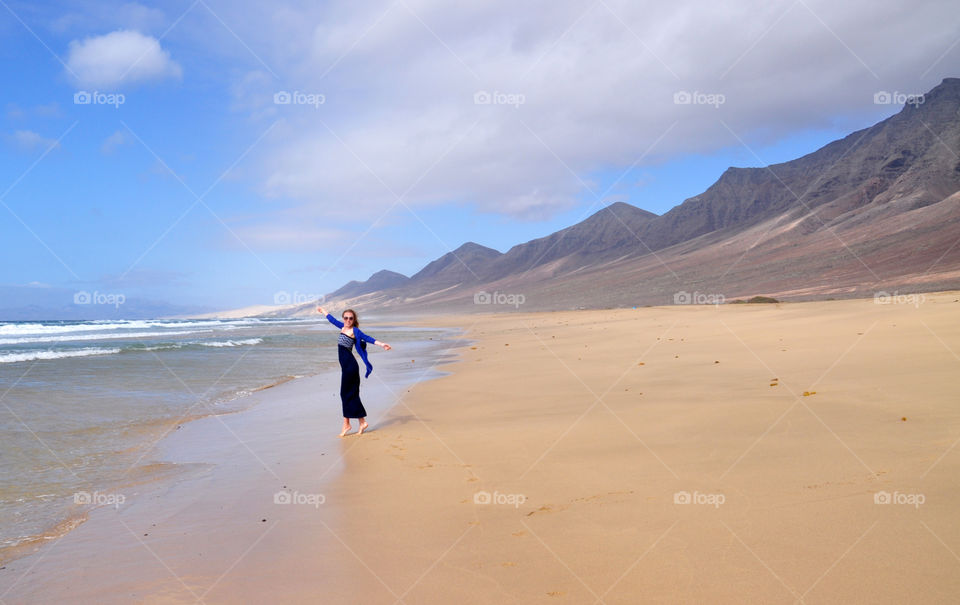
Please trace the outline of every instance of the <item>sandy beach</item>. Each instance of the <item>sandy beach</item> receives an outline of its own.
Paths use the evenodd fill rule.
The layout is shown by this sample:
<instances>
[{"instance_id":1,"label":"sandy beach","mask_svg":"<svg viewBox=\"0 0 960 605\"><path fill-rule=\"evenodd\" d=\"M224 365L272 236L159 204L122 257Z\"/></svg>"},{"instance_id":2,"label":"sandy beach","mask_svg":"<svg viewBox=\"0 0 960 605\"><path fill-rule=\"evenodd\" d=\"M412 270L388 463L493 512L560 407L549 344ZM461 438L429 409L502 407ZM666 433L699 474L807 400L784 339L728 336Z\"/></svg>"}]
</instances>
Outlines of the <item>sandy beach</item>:
<instances>
[{"instance_id":1,"label":"sandy beach","mask_svg":"<svg viewBox=\"0 0 960 605\"><path fill-rule=\"evenodd\" d=\"M461 328L470 344L453 348L457 362L440 367L450 374L396 391L372 379L364 383L365 397L382 402L368 434L326 441L338 424L308 406L316 390L307 378L266 390L259 406L224 419L241 441L230 440L229 464L203 468L161 493L140 494L127 509L102 508L60 542L6 566L2 602L281 603L950 603L960 591L960 411L956 389L960 366L960 292L942 292L877 303L872 299L781 304L700 306L432 317L423 324ZM166 447L180 462L215 457L228 437L207 419L189 424Z\"/></svg>"}]
</instances>

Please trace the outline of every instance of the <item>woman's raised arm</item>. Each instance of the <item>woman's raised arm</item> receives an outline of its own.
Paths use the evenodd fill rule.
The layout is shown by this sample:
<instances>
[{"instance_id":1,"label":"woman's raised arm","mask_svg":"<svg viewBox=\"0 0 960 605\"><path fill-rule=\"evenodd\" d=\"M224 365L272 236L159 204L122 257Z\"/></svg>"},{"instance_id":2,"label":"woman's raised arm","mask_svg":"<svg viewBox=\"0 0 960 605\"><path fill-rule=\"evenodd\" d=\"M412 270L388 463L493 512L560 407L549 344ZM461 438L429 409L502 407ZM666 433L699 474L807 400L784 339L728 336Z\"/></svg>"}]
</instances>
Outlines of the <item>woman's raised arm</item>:
<instances>
[{"instance_id":1,"label":"woman's raised arm","mask_svg":"<svg viewBox=\"0 0 960 605\"><path fill-rule=\"evenodd\" d=\"M332 324L338 328L342 330L344 324L333 317L333 316L326 312L322 306L318 306L317 309L318 312L326 316L326 319Z\"/></svg>"}]
</instances>

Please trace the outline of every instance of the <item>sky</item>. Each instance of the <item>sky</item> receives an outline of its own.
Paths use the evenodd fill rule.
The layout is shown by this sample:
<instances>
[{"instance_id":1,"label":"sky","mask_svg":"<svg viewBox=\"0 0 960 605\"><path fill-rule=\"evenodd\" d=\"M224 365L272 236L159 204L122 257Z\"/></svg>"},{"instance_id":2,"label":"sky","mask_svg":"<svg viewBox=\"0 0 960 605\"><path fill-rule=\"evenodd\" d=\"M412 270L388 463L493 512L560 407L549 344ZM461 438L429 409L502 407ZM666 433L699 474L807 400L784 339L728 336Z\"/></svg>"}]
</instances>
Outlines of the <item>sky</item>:
<instances>
[{"instance_id":1,"label":"sky","mask_svg":"<svg viewBox=\"0 0 960 605\"><path fill-rule=\"evenodd\" d=\"M4 72L0 113L0 318L151 315L311 300L384 268L411 275L436 258L470 240L502 251L578 222L612 202L623 201L660 214L707 189L729 167L761 166L791 160L898 112L906 99L960 74L960 27L954 2L825 1L651 2L604 0L458 3L409 0L363 2L176 0L153 4L117 1L31 2L0 0L0 63Z\"/></svg>"}]
</instances>

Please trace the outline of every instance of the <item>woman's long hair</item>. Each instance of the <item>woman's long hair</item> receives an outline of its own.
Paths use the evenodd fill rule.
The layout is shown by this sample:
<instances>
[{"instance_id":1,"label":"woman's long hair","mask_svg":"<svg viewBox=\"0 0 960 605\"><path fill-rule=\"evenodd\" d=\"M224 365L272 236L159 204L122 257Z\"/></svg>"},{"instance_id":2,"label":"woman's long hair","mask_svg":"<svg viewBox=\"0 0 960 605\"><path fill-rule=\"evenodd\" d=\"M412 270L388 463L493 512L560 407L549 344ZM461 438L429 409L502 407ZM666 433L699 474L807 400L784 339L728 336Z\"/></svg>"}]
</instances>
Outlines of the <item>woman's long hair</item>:
<instances>
[{"instance_id":1,"label":"woman's long hair","mask_svg":"<svg viewBox=\"0 0 960 605\"><path fill-rule=\"evenodd\" d=\"M359 327L359 318L356 312L352 309L347 309L342 312L341 317L342 318L348 312L352 313L354 318L354 322L353 327Z\"/></svg>"}]
</instances>

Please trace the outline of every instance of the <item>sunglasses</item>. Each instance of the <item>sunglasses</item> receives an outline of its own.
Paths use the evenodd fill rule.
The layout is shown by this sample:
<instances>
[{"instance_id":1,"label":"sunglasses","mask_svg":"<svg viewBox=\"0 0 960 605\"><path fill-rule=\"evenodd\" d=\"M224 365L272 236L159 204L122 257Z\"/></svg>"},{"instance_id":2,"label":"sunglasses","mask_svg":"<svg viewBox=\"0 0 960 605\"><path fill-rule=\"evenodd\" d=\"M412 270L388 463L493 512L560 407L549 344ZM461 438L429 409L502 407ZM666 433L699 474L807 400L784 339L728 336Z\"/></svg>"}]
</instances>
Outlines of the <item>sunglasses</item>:
<instances>
[{"instance_id":1,"label":"sunglasses","mask_svg":"<svg viewBox=\"0 0 960 605\"><path fill-rule=\"evenodd\" d=\"M351 316L345 316L342 318L346 321L347 320L355 320L355 317Z\"/></svg>"}]
</instances>

